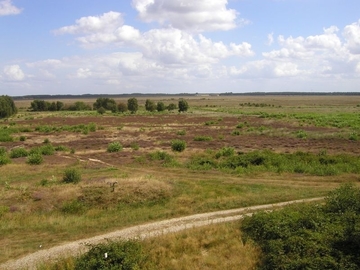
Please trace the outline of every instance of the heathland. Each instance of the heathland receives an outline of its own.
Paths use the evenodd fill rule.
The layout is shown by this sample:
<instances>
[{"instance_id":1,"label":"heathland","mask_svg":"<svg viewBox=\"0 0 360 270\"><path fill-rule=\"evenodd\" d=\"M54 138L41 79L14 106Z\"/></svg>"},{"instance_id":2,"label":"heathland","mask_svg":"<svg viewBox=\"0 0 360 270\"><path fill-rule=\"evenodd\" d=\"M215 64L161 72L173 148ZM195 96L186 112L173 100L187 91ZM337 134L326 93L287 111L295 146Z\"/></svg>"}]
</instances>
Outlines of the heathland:
<instances>
[{"instance_id":1,"label":"heathland","mask_svg":"<svg viewBox=\"0 0 360 270\"><path fill-rule=\"evenodd\" d=\"M0 122L0 264L38 250L40 246L48 248L66 242L82 239L138 224L199 213L323 196L343 183L358 183L360 179L360 96L187 96L183 97L189 105L187 111L167 110L146 110L146 103L178 104L178 97L137 97L139 108L135 113L106 110L52 111L30 111L32 100L16 100L17 114ZM161 269L217 269L251 269L260 260L261 252L255 244L242 242L240 226L239 222L213 226L145 241L145 250L151 250L150 256ZM77 100L91 108L96 99ZM74 103L74 100L57 100L65 105ZM115 103L126 103L127 99L118 98Z\"/></svg>"}]
</instances>

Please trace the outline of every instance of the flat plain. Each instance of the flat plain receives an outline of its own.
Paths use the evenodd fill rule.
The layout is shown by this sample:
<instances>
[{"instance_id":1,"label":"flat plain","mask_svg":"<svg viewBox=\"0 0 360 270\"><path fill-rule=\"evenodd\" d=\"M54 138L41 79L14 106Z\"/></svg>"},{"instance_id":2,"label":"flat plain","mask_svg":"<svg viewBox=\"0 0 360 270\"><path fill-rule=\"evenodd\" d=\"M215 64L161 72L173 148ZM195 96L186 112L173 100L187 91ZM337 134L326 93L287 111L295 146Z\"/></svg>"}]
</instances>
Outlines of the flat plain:
<instances>
[{"instance_id":1,"label":"flat plain","mask_svg":"<svg viewBox=\"0 0 360 270\"><path fill-rule=\"evenodd\" d=\"M97 235L138 224L199 213L322 196L345 182L359 183L360 127L360 96L205 96L184 96L190 107L184 114L176 111L148 112L144 109L145 97L138 98L140 109L136 114L107 112L101 115L94 111L31 112L27 110L32 100L15 101L20 112L15 116L0 122L0 143L11 162L0 166L0 263L37 251L40 246L48 248L63 243ZM63 181L64 172L70 168L81 174L81 182L68 184ZM43 150L43 161L38 165L31 165L28 161L32 153L47 148L49 152ZM148 97L155 102L173 103L177 104L179 97ZM172 143L175 139L186 143L186 148L183 152L172 151ZM120 151L108 151L109 145L117 142L122 146ZM25 155L14 155L19 148L25 150ZM85 103L92 104L96 101L84 99ZM75 100L60 100L72 104ZM225 227L224 231L237 229ZM118 103L127 99L116 99Z\"/></svg>"}]
</instances>

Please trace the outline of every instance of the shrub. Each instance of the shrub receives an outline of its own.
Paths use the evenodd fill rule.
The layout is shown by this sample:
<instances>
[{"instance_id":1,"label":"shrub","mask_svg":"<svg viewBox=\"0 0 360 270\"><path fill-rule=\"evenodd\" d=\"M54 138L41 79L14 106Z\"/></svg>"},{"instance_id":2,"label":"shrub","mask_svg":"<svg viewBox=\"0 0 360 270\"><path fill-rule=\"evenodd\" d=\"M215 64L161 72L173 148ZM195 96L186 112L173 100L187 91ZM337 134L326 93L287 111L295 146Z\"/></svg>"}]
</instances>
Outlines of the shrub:
<instances>
[{"instance_id":1,"label":"shrub","mask_svg":"<svg viewBox=\"0 0 360 270\"><path fill-rule=\"evenodd\" d=\"M166 107L164 103L160 101L161 102L158 102L156 107L158 112L160 112L165 111Z\"/></svg>"},{"instance_id":2,"label":"shrub","mask_svg":"<svg viewBox=\"0 0 360 270\"><path fill-rule=\"evenodd\" d=\"M136 142L132 142L130 145L130 147L134 150L139 150L139 144Z\"/></svg>"},{"instance_id":3,"label":"shrub","mask_svg":"<svg viewBox=\"0 0 360 270\"><path fill-rule=\"evenodd\" d=\"M26 162L31 165L38 165L42 163L43 162L43 158L41 154L37 153L32 153L34 154L30 154L27 158L27 161Z\"/></svg>"},{"instance_id":4,"label":"shrub","mask_svg":"<svg viewBox=\"0 0 360 270\"><path fill-rule=\"evenodd\" d=\"M81 270L85 269L90 270L96 270L100 269L107 270L113 270L117 269L122 270L129 270L142 269L142 264L145 260L145 256L142 249L140 242L133 240L126 241L114 242L110 241L107 243L95 245L92 245L89 251L77 259L75 265L75 270Z\"/></svg>"},{"instance_id":5,"label":"shrub","mask_svg":"<svg viewBox=\"0 0 360 270\"><path fill-rule=\"evenodd\" d=\"M0 118L7 118L17 113L17 109L14 102L10 97L6 95L2 95L1 97L0 95Z\"/></svg>"},{"instance_id":6,"label":"shrub","mask_svg":"<svg viewBox=\"0 0 360 270\"><path fill-rule=\"evenodd\" d=\"M194 141L211 141L214 139L210 136L196 136L194 139Z\"/></svg>"},{"instance_id":7,"label":"shrub","mask_svg":"<svg viewBox=\"0 0 360 270\"><path fill-rule=\"evenodd\" d=\"M0 166L3 165L5 165L11 163L11 159L6 155L0 155Z\"/></svg>"},{"instance_id":8,"label":"shrub","mask_svg":"<svg viewBox=\"0 0 360 270\"><path fill-rule=\"evenodd\" d=\"M187 101L183 99L182 99L180 100L179 100L178 104L179 112L186 112L188 110L189 106Z\"/></svg>"},{"instance_id":9,"label":"shrub","mask_svg":"<svg viewBox=\"0 0 360 270\"><path fill-rule=\"evenodd\" d=\"M97 109L97 112L102 115L103 114L107 111L102 107L101 107Z\"/></svg>"},{"instance_id":10,"label":"shrub","mask_svg":"<svg viewBox=\"0 0 360 270\"><path fill-rule=\"evenodd\" d=\"M55 151L67 151L70 149L67 147L62 145L58 145L60 146L56 146L55 149L54 147Z\"/></svg>"},{"instance_id":11,"label":"shrub","mask_svg":"<svg viewBox=\"0 0 360 270\"><path fill-rule=\"evenodd\" d=\"M5 155L7 152L6 148L4 147L0 147L0 156L3 155Z\"/></svg>"},{"instance_id":12,"label":"shrub","mask_svg":"<svg viewBox=\"0 0 360 270\"><path fill-rule=\"evenodd\" d=\"M122 150L123 149L122 145L118 142L112 142L111 144L110 142L107 148L107 152L117 152Z\"/></svg>"},{"instance_id":13,"label":"shrub","mask_svg":"<svg viewBox=\"0 0 360 270\"><path fill-rule=\"evenodd\" d=\"M19 139L21 141L25 141L26 140L26 136L20 136Z\"/></svg>"},{"instance_id":14,"label":"shrub","mask_svg":"<svg viewBox=\"0 0 360 270\"><path fill-rule=\"evenodd\" d=\"M28 151L26 149L22 147L17 147L19 148L15 148L10 151L10 158L15 158L26 157L28 155Z\"/></svg>"},{"instance_id":15,"label":"shrub","mask_svg":"<svg viewBox=\"0 0 360 270\"><path fill-rule=\"evenodd\" d=\"M177 108L176 104L172 103L171 103L167 106L167 110L170 111L178 109Z\"/></svg>"},{"instance_id":16,"label":"shrub","mask_svg":"<svg viewBox=\"0 0 360 270\"><path fill-rule=\"evenodd\" d=\"M173 151L181 152L185 150L186 146L186 142L182 140L173 140L171 143L171 147Z\"/></svg>"},{"instance_id":17,"label":"shrub","mask_svg":"<svg viewBox=\"0 0 360 270\"><path fill-rule=\"evenodd\" d=\"M132 113L136 113L136 112L138 109L138 102L136 98L130 98L129 100L128 98L127 105L128 110Z\"/></svg>"},{"instance_id":18,"label":"shrub","mask_svg":"<svg viewBox=\"0 0 360 270\"><path fill-rule=\"evenodd\" d=\"M118 111L122 113L126 112L128 109L127 104L123 102L119 102L121 103L118 103Z\"/></svg>"},{"instance_id":19,"label":"shrub","mask_svg":"<svg viewBox=\"0 0 360 270\"><path fill-rule=\"evenodd\" d=\"M81 181L81 174L77 169L73 168L69 168L64 171L63 180L63 182L68 183L73 183L75 184Z\"/></svg>"},{"instance_id":20,"label":"shrub","mask_svg":"<svg viewBox=\"0 0 360 270\"><path fill-rule=\"evenodd\" d=\"M44 145L40 147L39 148L40 153L43 155L53 155L55 151L55 149L51 144L48 144Z\"/></svg>"},{"instance_id":21,"label":"shrub","mask_svg":"<svg viewBox=\"0 0 360 270\"><path fill-rule=\"evenodd\" d=\"M156 110L156 104L152 101L149 99L147 99L145 103L145 109L150 112L152 112Z\"/></svg>"},{"instance_id":22,"label":"shrub","mask_svg":"<svg viewBox=\"0 0 360 270\"><path fill-rule=\"evenodd\" d=\"M49 144L50 142L51 141L47 138L45 139L44 139L43 143L45 144Z\"/></svg>"}]
</instances>

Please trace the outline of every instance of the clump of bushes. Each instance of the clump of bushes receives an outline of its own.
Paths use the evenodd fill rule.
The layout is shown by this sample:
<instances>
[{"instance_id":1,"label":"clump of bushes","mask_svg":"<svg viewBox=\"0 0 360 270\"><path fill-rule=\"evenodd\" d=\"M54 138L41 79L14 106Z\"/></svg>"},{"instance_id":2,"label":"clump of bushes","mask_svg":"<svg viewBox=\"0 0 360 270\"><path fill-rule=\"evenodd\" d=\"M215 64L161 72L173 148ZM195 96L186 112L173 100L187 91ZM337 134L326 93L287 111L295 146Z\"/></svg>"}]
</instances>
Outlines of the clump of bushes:
<instances>
[{"instance_id":1,"label":"clump of bushes","mask_svg":"<svg viewBox=\"0 0 360 270\"><path fill-rule=\"evenodd\" d=\"M111 142L113 143L109 143L107 148L107 152L118 152L122 150L123 148L123 146L118 142Z\"/></svg>"},{"instance_id":2,"label":"clump of bushes","mask_svg":"<svg viewBox=\"0 0 360 270\"><path fill-rule=\"evenodd\" d=\"M347 184L329 194L324 205L318 204L307 204L292 206L279 211L257 213L250 217L245 218L242 222L241 229L244 234L243 239L245 242L249 238L253 239L261 248L263 252L263 258L261 262L260 269L266 270L271 269L360 269L360 263L358 252L360 245L360 189L353 186L353 185Z\"/></svg>"},{"instance_id":3,"label":"clump of bushes","mask_svg":"<svg viewBox=\"0 0 360 270\"><path fill-rule=\"evenodd\" d=\"M142 246L140 242L133 240L125 241L114 242L110 241L106 243L96 245L92 245L89 251L77 259L75 265L75 270L81 270L85 269L92 270L102 269L106 270L115 269L128 270L141 269L142 264L145 262L145 255L142 249Z\"/></svg>"},{"instance_id":4,"label":"clump of bushes","mask_svg":"<svg viewBox=\"0 0 360 270\"><path fill-rule=\"evenodd\" d=\"M17 147L19 148L13 148L10 152L10 158L17 158L24 157L28 156L28 152L25 148L21 147Z\"/></svg>"},{"instance_id":5,"label":"clump of bushes","mask_svg":"<svg viewBox=\"0 0 360 270\"><path fill-rule=\"evenodd\" d=\"M205 136L202 135L194 137L194 141L211 141L214 139L210 136Z\"/></svg>"},{"instance_id":6,"label":"clump of bushes","mask_svg":"<svg viewBox=\"0 0 360 270\"><path fill-rule=\"evenodd\" d=\"M180 152L184 151L186 147L186 142L183 140L179 140L175 139L177 140L172 140L171 144L171 148L173 151Z\"/></svg>"},{"instance_id":7,"label":"clump of bushes","mask_svg":"<svg viewBox=\"0 0 360 270\"><path fill-rule=\"evenodd\" d=\"M75 184L81 181L81 175L80 171L74 168L69 168L64 171L63 180L64 183L73 183Z\"/></svg>"}]
</instances>

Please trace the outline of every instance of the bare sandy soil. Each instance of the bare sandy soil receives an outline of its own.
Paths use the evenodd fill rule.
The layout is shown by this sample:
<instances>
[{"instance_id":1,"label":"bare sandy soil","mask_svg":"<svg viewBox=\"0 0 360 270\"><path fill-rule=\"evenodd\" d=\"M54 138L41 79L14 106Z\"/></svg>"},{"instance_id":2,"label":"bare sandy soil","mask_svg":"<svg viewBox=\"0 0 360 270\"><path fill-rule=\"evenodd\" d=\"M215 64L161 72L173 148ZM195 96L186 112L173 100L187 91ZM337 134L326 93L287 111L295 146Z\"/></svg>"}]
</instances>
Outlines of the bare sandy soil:
<instances>
[{"instance_id":1,"label":"bare sandy soil","mask_svg":"<svg viewBox=\"0 0 360 270\"><path fill-rule=\"evenodd\" d=\"M323 200L323 198L314 198L312 199L298 200L279 203L255 206L222 211L199 214L150 223L131 227L94 237L83 239L47 249L45 244L36 252L17 260L7 262L7 263L0 265L0 269L7 270L12 270L27 269L29 270L36 269L37 264L56 259L62 257L79 255L87 251L88 247L84 244L95 244L103 242L109 239L113 240L120 239L142 239L159 236L166 234L202 226L238 220L251 215L257 211L277 208L296 203L313 202Z\"/></svg>"}]
</instances>

